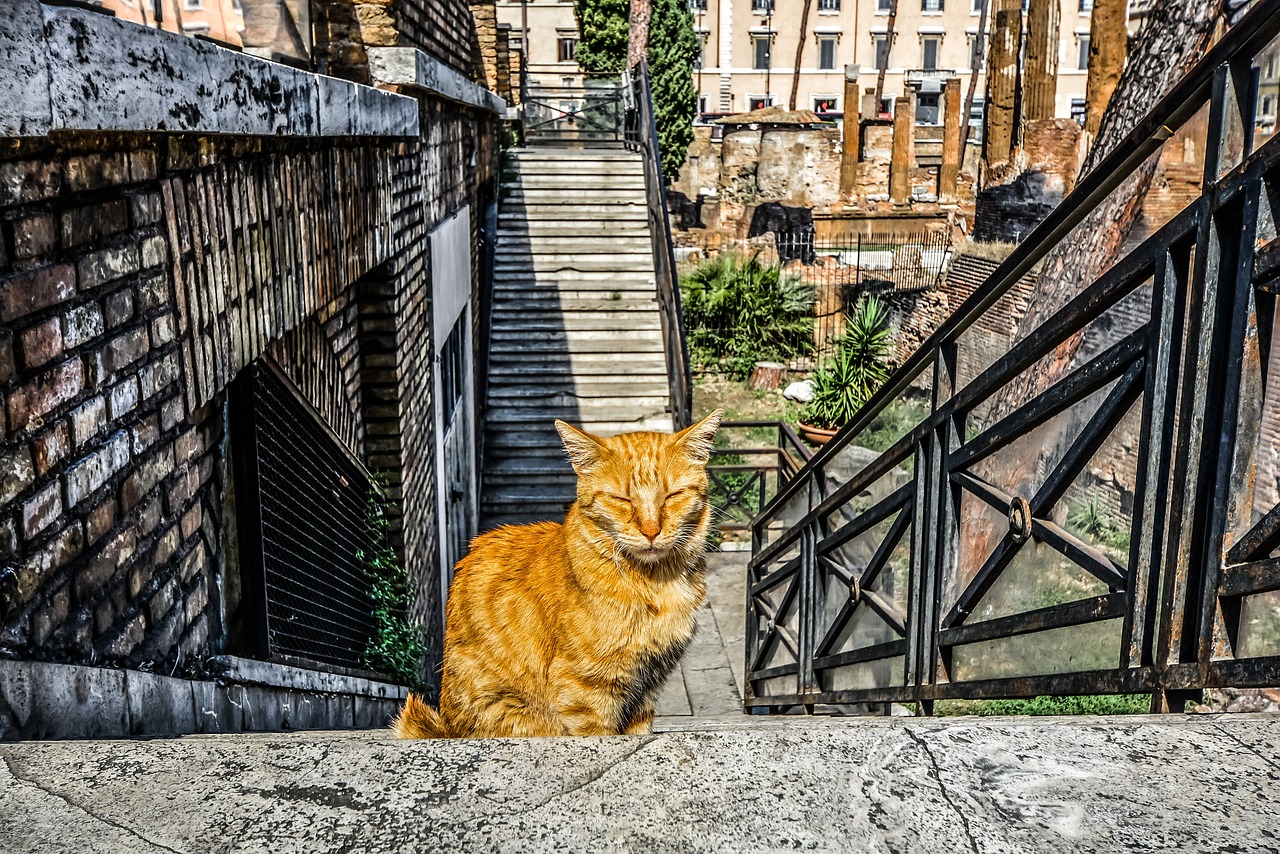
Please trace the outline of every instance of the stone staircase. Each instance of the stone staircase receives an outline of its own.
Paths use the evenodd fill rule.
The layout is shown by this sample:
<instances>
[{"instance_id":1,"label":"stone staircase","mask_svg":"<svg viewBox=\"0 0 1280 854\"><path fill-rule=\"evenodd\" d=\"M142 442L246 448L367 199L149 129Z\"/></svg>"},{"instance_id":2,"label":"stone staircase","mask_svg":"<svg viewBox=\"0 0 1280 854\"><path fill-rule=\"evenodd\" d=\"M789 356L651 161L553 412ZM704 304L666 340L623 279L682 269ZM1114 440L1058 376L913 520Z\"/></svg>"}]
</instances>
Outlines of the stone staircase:
<instances>
[{"instance_id":1,"label":"stone staircase","mask_svg":"<svg viewBox=\"0 0 1280 854\"><path fill-rule=\"evenodd\" d=\"M644 166L639 154L618 150L528 148L512 152L516 174L505 186L500 208L492 310L484 466L481 493L481 529L562 517L574 497L575 480L552 422L559 418L602 435L645 429L670 430L669 392L646 203Z\"/></svg>"}]
</instances>

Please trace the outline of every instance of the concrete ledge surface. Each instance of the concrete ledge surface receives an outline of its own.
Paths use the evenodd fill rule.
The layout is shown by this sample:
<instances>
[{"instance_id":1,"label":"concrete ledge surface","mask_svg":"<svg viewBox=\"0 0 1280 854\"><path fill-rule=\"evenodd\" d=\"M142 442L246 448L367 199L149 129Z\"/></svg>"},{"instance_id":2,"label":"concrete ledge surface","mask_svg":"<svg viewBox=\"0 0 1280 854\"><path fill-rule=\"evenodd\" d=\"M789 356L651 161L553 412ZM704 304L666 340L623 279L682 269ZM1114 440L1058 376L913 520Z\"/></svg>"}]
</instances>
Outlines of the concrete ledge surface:
<instances>
[{"instance_id":1,"label":"concrete ledge surface","mask_svg":"<svg viewBox=\"0 0 1280 854\"><path fill-rule=\"evenodd\" d=\"M767 851L916 852L1274 852L1280 842L1280 717L1176 717L1161 718L749 719L645 737L400 742L383 732L188 737L168 740L0 744L0 847L17 851L539 851L747 852Z\"/></svg>"}]
</instances>

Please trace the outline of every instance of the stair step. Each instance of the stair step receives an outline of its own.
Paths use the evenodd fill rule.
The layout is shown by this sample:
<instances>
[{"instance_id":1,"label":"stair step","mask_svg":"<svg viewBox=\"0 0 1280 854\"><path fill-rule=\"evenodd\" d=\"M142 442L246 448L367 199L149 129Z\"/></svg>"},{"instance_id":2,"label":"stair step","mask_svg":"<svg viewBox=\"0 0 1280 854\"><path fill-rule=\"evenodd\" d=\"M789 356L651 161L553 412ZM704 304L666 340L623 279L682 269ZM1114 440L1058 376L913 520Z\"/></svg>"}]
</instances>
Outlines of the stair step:
<instances>
[{"instance_id":1,"label":"stair step","mask_svg":"<svg viewBox=\"0 0 1280 854\"><path fill-rule=\"evenodd\" d=\"M642 155L635 151L613 148L582 148L578 149L564 148L560 149L544 147L522 147L509 149L507 153L520 162L557 161L584 162L599 161L631 161L642 163Z\"/></svg>"},{"instance_id":2,"label":"stair step","mask_svg":"<svg viewBox=\"0 0 1280 854\"><path fill-rule=\"evenodd\" d=\"M535 238L558 237L569 239L584 237L603 239L612 239L630 236L642 236L646 240L650 240L647 219L638 216L630 220L529 220L520 215L510 214L500 217L499 240L506 236L517 238Z\"/></svg>"},{"instance_id":3,"label":"stair step","mask_svg":"<svg viewBox=\"0 0 1280 854\"><path fill-rule=\"evenodd\" d=\"M535 269L577 269L626 270L637 271L652 268L653 259L652 250L648 246L611 248L593 252L575 251L562 251L556 252L540 249L531 252L528 248L499 246L495 253L495 270L527 269L531 266Z\"/></svg>"},{"instance_id":4,"label":"stair step","mask_svg":"<svg viewBox=\"0 0 1280 854\"><path fill-rule=\"evenodd\" d=\"M539 299L534 292L528 295L515 295L505 291L503 296L494 295L493 308L495 322L501 317L537 316L541 314L566 316L585 315L626 318L642 313L656 313L658 308L656 298L646 299L622 298L612 299L605 295L592 299L559 300L553 292Z\"/></svg>"},{"instance_id":5,"label":"stair step","mask_svg":"<svg viewBox=\"0 0 1280 854\"><path fill-rule=\"evenodd\" d=\"M616 253L652 253L652 244L646 231L642 233L612 236L607 239L584 237L580 235L543 235L532 237L514 232L499 232L496 250L497 255L518 253L531 254L554 253L588 255L608 255Z\"/></svg>"},{"instance_id":6,"label":"stair step","mask_svg":"<svg viewBox=\"0 0 1280 854\"><path fill-rule=\"evenodd\" d=\"M644 329L661 330L661 322L652 306L648 312L632 312L584 311L566 312L555 309L513 312L495 312L493 316L493 327L511 330L566 330L611 329L627 330Z\"/></svg>"},{"instance_id":7,"label":"stair step","mask_svg":"<svg viewBox=\"0 0 1280 854\"><path fill-rule=\"evenodd\" d=\"M645 373L666 375L665 356L660 352L644 352L640 353L609 351L593 352L586 358L565 353L540 352L535 354L519 351L503 349L491 354L491 363L495 373L512 372L521 370L534 373L556 372L566 375L636 376Z\"/></svg>"},{"instance_id":8,"label":"stair step","mask_svg":"<svg viewBox=\"0 0 1280 854\"><path fill-rule=\"evenodd\" d=\"M567 223L587 223L591 222L614 223L629 223L647 228L648 222L647 208L638 204L607 206L599 205L588 209L581 206L569 204L546 204L508 205L504 203L499 216L499 231L505 230L505 223L516 222L551 221Z\"/></svg>"},{"instance_id":9,"label":"stair step","mask_svg":"<svg viewBox=\"0 0 1280 854\"><path fill-rule=\"evenodd\" d=\"M539 344L599 340L617 342L628 341L632 342L661 341L661 331L657 324L649 328L638 328L622 329L615 321L605 321L603 325L593 325L576 328L566 328L563 324L538 327L495 326L492 331L492 340L496 342L529 342L529 331L536 331L540 333L534 342Z\"/></svg>"}]
</instances>

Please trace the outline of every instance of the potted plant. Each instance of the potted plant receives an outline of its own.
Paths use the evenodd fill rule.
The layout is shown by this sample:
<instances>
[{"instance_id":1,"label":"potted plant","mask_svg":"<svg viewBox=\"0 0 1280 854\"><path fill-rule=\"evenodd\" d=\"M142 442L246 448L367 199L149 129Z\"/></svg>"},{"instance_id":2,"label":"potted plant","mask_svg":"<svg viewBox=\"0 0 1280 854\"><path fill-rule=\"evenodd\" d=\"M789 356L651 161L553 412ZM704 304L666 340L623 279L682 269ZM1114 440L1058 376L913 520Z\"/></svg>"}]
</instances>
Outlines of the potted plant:
<instances>
[{"instance_id":1,"label":"potted plant","mask_svg":"<svg viewBox=\"0 0 1280 854\"><path fill-rule=\"evenodd\" d=\"M887 360L890 349L887 324L888 310L876 296L868 296L860 303L847 323L845 333L837 343L837 353L831 362L815 371L812 381L813 396L801 413L799 427L804 437L817 444L825 444L847 423L852 420L871 396L887 380L890 371Z\"/></svg>"}]
</instances>

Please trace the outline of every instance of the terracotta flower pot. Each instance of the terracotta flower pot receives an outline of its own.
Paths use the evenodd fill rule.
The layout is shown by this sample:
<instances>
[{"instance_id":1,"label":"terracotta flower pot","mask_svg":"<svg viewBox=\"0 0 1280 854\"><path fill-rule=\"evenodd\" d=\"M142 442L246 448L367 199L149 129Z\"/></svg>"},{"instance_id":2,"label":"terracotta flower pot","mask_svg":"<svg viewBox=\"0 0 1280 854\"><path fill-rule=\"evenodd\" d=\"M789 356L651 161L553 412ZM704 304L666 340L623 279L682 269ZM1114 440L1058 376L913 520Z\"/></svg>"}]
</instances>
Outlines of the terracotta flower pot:
<instances>
[{"instance_id":1,"label":"terracotta flower pot","mask_svg":"<svg viewBox=\"0 0 1280 854\"><path fill-rule=\"evenodd\" d=\"M815 444L824 445L837 434L837 430L818 427L807 424L803 422L799 422L797 426L805 439Z\"/></svg>"}]
</instances>

